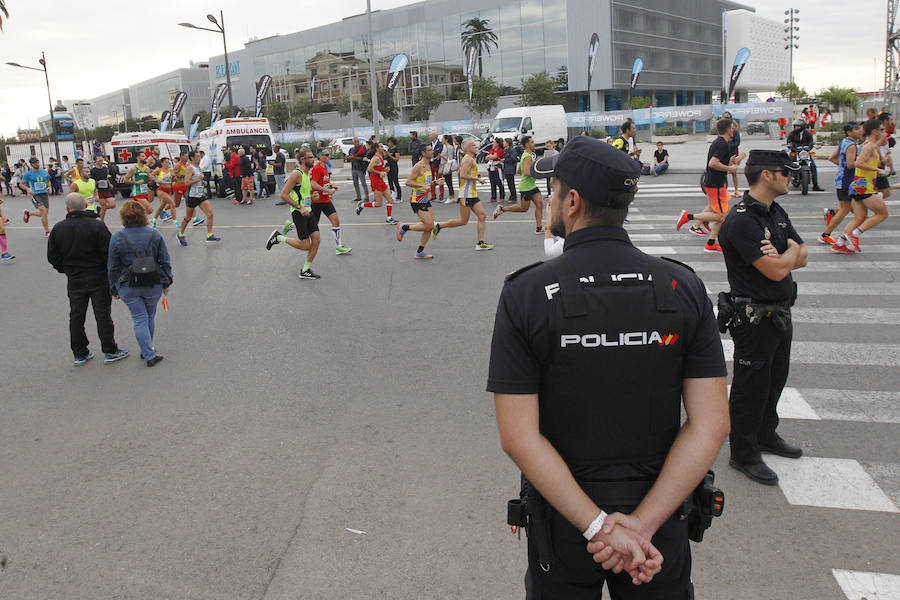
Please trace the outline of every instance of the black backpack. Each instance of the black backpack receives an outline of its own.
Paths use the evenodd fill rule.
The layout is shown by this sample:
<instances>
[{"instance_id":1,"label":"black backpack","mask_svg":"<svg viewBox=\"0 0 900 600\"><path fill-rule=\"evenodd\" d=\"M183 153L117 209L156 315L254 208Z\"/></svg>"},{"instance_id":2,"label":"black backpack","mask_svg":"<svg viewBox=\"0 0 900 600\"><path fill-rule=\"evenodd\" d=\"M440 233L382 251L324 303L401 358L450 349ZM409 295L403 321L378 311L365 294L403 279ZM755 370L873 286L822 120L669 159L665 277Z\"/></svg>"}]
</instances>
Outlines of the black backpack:
<instances>
[{"instance_id":1,"label":"black backpack","mask_svg":"<svg viewBox=\"0 0 900 600\"><path fill-rule=\"evenodd\" d=\"M126 243L136 255L128 269L128 283L130 287L149 287L160 284L160 273L154 256L149 256L144 253L141 253L130 243L123 229L122 237Z\"/></svg>"}]
</instances>

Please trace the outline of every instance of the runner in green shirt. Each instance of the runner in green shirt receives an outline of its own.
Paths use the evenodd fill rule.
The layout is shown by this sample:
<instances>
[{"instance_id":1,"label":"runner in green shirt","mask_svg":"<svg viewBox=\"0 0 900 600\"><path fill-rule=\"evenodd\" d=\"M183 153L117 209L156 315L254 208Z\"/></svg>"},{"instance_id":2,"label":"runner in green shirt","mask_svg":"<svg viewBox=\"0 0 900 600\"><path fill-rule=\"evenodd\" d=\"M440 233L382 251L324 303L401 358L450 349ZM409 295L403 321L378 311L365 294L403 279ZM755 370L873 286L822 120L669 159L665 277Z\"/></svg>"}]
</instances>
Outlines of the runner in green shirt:
<instances>
[{"instance_id":1,"label":"runner in green shirt","mask_svg":"<svg viewBox=\"0 0 900 600\"><path fill-rule=\"evenodd\" d=\"M536 156L534 150L535 144L531 136L523 136L522 141L524 149L519 165L519 171L522 175L519 187L520 193L520 204L508 206L498 205L493 214L493 218L496 219L505 212L528 212L531 202L534 202L536 226L535 234L543 235L544 231L542 218L543 200L536 183L532 169L536 161Z\"/></svg>"}]
</instances>

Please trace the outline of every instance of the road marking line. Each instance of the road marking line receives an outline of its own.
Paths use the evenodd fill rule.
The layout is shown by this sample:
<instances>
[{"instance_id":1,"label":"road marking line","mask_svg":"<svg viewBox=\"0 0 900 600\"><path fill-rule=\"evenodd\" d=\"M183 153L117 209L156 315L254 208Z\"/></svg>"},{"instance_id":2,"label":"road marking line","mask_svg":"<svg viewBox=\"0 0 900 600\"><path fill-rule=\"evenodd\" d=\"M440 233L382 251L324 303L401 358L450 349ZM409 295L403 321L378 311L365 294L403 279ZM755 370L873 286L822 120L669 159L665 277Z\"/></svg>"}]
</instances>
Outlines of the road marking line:
<instances>
[{"instance_id":1,"label":"road marking line","mask_svg":"<svg viewBox=\"0 0 900 600\"><path fill-rule=\"evenodd\" d=\"M900 598L900 575L872 572L832 569L832 574L848 600L886 600Z\"/></svg>"},{"instance_id":2,"label":"road marking line","mask_svg":"<svg viewBox=\"0 0 900 600\"><path fill-rule=\"evenodd\" d=\"M813 457L804 457L793 459L767 454L763 459L779 475L779 485L789 504L818 507L874 511L895 513L899 510L890 499L856 460L848 459Z\"/></svg>"},{"instance_id":3,"label":"road marking line","mask_svg":"<svg viewBox=\"0 0 900 600\"><path fill-rule=\"evenodd\" d=\"M874 366L895 367L900 366L900 344L878 344L834 342L793 341L791 347L791 364L797 364ZM722 342L724 355L727 361L733 361L734 345L732 339L724 338Z\"/></svg>"}]
</instances>

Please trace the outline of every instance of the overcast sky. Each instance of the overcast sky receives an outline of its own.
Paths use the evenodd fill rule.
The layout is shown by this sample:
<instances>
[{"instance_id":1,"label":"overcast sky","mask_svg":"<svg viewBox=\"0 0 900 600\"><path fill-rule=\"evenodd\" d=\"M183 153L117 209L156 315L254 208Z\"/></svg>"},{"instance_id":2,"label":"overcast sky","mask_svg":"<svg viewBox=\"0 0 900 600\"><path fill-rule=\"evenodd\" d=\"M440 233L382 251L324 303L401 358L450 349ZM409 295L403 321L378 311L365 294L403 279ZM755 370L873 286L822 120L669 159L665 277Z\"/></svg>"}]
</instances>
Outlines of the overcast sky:
<instances>
[{"instance_id":1,"label":"overcast sky","mask_svg":"<svg viewBox=\"0 0 900 600\"><path fill-rule=\"evenodd\" d=\"M129 19L141 5L133 0L109 0L80 10L75 4L59 2L59 9L47 10L58 3L22 0L6 0L10 15L0 34L0 55L4 60L37 67L41 51L46 51L54 104L57 99L90 98L136 83L179 67L187 67L190 60L205 61L222 50L220 35L177 27L178 22L187 21L202 26L210 25L204 17L210 11L224 9L230 50L241 49L248 38L285 34L333 22L365 10L365 0L343 0L325 3L308 0L255 4L246 0L220 0L209 4L196 0L150 2L139 18ZM882 85L886 9L884 0L794 2L800 9L800 49L795 53L794 70L796 83L812 92L834 84L869 91ZM47 98L42 74L0 64L0 135L14 135L17 127L36 126L37 116L47 114ZM755 7L758 15L781 21L787 4L782 0L746 0L744 4ZM409 0L372 0L373 11L414 3Z\"/></svg>"}]
</instances>

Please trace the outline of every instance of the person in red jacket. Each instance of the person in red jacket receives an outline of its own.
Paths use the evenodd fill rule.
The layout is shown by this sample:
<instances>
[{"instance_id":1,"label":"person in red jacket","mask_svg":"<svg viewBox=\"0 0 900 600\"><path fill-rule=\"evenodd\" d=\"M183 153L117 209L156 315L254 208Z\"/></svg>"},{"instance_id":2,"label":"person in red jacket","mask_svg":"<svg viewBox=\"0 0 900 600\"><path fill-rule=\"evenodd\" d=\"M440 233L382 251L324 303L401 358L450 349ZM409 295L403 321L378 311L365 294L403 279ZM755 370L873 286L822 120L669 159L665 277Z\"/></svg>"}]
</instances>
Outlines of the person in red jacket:
<instances>
[{"instance_id":1,"label":"person in red jacket","mask_svg":"<svg viewBox=\"0 0 900 600\"><path fill-rule=\"evenodd\" d=\"M228 190L231 190L230 195L235 196L236 182L240 182L240 157L238 154L236 147L231 153L230 157L225 163L225 169L222 174L226 174L226 196L229 195Z\"/></svg>"}]
</instances>

